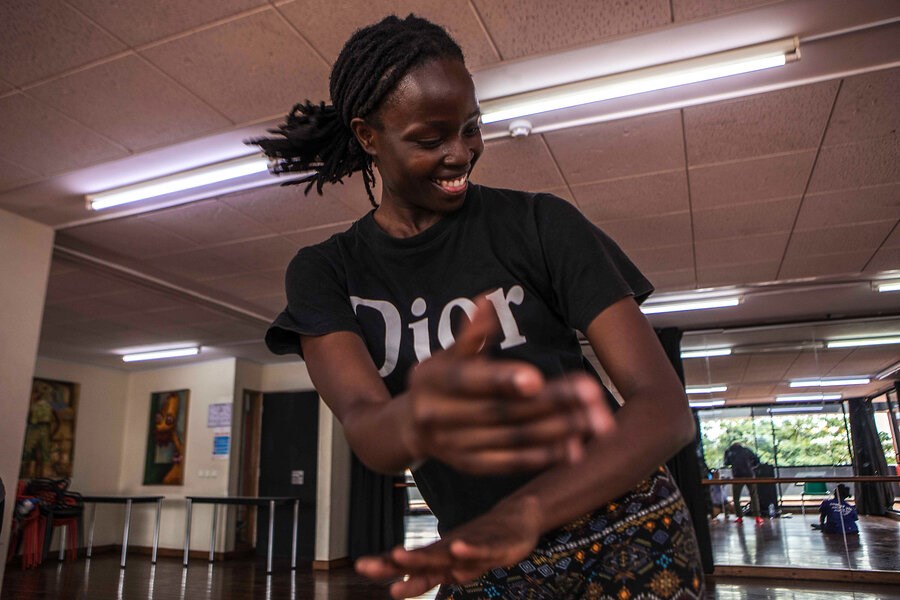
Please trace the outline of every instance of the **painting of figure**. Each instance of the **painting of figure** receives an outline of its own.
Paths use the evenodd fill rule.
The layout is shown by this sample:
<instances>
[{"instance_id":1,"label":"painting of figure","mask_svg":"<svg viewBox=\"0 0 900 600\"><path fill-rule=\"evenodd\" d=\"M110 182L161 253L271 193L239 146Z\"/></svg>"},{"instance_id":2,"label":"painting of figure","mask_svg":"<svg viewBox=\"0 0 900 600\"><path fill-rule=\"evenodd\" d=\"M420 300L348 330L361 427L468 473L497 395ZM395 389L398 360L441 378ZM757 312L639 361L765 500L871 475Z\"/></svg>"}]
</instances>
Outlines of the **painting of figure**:
<instances>
[{"instance_id":1,"label":"painting of figure","mask_svg":"<svg viewBox=\"0 0 900 600\"><path fill-rule=\"evenodd\" d=\"M20 479L29 479L37 477L68 478L72 477L75 430L75 421L78 399L79 384L74 383L34 378L29 407L20 473Z\"/></svg>"},{"instance_id":2,"label":"painting of figure","mask_svg":"<svg viewBox=\"0 0 900 600\"><path fill-rule=\"evenodd\" d=\"M189 389L179 391L157 392L151 394L147 447L144 474L144 485L182 485L184 481L184 463L189 394Z\"/></svg>"}]
</instances>

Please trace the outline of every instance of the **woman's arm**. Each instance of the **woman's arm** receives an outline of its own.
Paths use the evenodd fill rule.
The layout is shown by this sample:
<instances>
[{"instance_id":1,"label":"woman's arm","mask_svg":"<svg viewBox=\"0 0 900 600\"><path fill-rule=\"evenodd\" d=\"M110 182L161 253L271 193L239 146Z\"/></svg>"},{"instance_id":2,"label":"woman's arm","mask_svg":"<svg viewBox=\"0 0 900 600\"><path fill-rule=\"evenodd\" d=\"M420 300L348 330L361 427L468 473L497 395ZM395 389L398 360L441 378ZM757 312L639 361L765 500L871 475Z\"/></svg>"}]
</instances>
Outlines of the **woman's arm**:
<instances>
[{"instance_id":1,"label":"woman's arm","mask_svg":"<svg viewBox=\"0 0 900 600\"><path fill-rule=\"evenodd\" d=\"M491 361L479 354L484 342L500 328L491 303L481 298L474 319L461 329L453 346L418 365L410 374L407 391L392 399L362 341L355 333L337 332L321 336L302 336L301 342L309 373L317 390L341 422L351 447L365 464L377 472L396 473L418 461L434 457L462 471L479 474L541 469L566 458L577 460L584 454L583 441L588 434L605 431L613 421L602 399L596 396L586 378L547 384L536 368L520 361Z\"/></svg>"}]
</instances>

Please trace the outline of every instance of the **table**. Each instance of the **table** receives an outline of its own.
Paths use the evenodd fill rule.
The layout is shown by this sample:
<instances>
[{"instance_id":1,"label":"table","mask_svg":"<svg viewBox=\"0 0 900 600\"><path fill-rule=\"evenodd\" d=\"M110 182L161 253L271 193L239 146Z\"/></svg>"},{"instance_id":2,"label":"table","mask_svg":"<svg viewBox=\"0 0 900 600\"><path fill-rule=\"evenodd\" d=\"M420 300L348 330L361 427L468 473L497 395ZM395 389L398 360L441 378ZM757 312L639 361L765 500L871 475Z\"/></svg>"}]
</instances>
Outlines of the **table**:
<instances>
[{"instance_id":1,"label":"table","mask_svg":"<svg viewBox=\"0 0 900 600\"><path fill-rule=\"evenodd\" d=\"M286 497L226 496L186 496L186 516L183 567L188 567L188 558L193 504L213 504L213 510L210 542L209 563L213 563L215 546L218 505L245 505L268 506L269 513L268 536L267 563L266 571L269 575L272 571L272 558L275 504L293 503L293 525L291 569L296 571L298 517L299 513L299 498L293 497Z\"/></svg>"},{"instance_id":2,"label":"table","mask_svg":"<svg viewBox=\"0 0 900 600\"><path fill-rule=\"evenodd\" d=\"M132 508L132 504L149 503L156 502L156 515L151 562L156 565L159 536L161 505L164 496L92 495L81 495L84 502L93 504L91 515L88 544L86 554L87 559L91 558L95 522L96 504L126 504L124 523L120 568L124 569L126 565L128 542Z\"/></svg>"}]
</instances>

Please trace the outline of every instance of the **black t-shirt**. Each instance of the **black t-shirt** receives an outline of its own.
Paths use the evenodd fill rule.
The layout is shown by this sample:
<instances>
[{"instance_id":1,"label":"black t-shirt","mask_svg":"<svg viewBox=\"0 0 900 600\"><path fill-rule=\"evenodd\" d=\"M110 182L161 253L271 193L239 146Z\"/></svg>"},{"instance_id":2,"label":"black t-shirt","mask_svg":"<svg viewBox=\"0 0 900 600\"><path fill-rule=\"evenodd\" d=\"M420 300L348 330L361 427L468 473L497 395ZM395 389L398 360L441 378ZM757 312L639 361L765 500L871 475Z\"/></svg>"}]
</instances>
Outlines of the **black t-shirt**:
<instances>
[{"instance_id":1,"label":"black t-shirt","mask_svg":"<svg viewBox=\"0 0 900 600\"><path fill-rule=\"evenodd\" d=\"M375 223L372 212L325 242L301 249L287 268L286 283L288 305L267 332L266 343L277 354L301 353L298 334L315 336L337 331L354 331L364 341L392 396L404 391L408 369L438 350L451 346L461 319L475 307L472 298L487 292L501 319L502 333L496 345L486 350L495 356L529 361L550 379L572 370L592 370L583 356L575 331L583 331L604 308L629 295L642 302L653 288L617 245L569 203L555 196L489 188L471 184L463 207L412 238L392 238ZM458 472L439 461L429 460L414 472L417 484L444 532L485 512L534 475L507 477L475 477Z\"/></svg>"}]
</instances>

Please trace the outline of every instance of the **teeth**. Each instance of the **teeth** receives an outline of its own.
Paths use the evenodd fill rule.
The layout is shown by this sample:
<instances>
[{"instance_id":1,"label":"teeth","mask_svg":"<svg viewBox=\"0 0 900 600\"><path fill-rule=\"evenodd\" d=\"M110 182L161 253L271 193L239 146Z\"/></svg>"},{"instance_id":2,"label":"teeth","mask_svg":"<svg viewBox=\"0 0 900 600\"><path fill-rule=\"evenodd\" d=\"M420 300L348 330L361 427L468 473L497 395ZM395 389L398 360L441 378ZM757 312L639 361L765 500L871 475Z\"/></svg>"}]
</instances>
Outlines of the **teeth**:
<instances>
[{"instance_id":1,"label":"teeth","mask_svg":"<svg viewBox=\"0 0 900 600\"><path fill-rule=\"evenodd\" d=\"M467 176L465 175L456 179L449 180L443 179L436 179L435 181L441 186L449 189L453 189L461 187L465 184L467 180Z\"/></svg>"}]
</instances>

